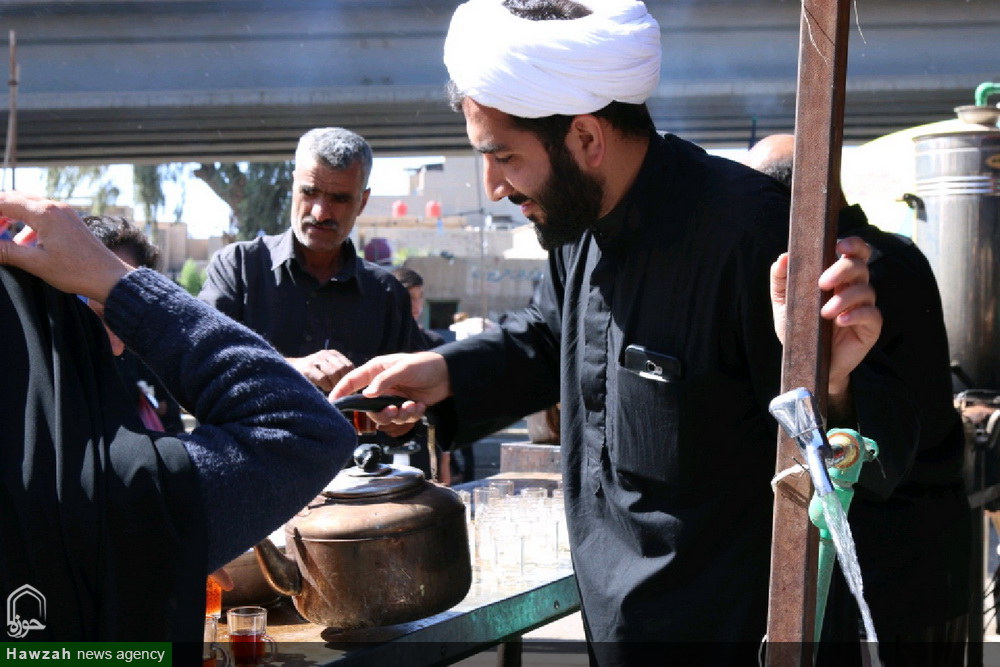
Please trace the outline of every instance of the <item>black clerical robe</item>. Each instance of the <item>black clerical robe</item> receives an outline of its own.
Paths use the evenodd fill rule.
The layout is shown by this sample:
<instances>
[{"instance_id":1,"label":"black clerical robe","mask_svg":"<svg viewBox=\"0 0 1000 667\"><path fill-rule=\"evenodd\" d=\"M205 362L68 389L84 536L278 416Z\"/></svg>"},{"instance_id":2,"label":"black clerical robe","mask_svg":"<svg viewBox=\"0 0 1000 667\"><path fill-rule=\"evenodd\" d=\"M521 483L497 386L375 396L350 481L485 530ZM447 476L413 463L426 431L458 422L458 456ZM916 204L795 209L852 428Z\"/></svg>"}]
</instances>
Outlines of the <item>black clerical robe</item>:
<instances>
[{"instance_id":1,"label":"black clerical robe","mask_svg":"<svg viewBox=\"0 0 1000 667\"><path fill-rule=\"evenodd\" d=\"M447 360L457 413L469 433L477 423L495 425L560 401L565 493L570 538L589 639L601 662L629 661L629 647L649 642L737 642L750 648L762 639L765 629L777 426L766 407L779 390L781 348L773 330L768 284L770 263L787 247L788 193L767 177L670 135L653 137L640 174L625 199L578 242L552 251L542 293L536 304L509 319L501 329L439 348ZM869 359L852 376L862 432L888 448L892 440L912 437L912 414L906 401L893 401L898 385L877 359ZM679 360L680 378L664 384L623 368L625 349L632 343Z\"/></svg>"}]
</instances>

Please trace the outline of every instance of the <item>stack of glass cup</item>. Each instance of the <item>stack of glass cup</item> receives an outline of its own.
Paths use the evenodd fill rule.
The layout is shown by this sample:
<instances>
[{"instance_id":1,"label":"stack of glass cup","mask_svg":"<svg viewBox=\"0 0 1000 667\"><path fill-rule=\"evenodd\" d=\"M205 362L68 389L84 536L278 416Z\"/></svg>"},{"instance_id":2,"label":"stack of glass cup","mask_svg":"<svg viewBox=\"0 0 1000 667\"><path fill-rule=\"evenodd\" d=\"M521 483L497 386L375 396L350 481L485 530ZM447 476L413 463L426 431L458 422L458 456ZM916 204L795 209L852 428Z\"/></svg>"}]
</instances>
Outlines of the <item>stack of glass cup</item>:
<instances>
[{"instance_id":1,"label":"stack of glass cup","mask_svg":"<svg viewBox=\"0 0 1000 667\"><path fill-rule=\"evenodd\" d=\"M519 587L524 584L542 583L572 572L566 528L562 489L556 487L550 496L548 489L541 486L523 488L515 495L512 480L491 480L488 485L474 488L472 494L461 490L460 495L466 504L473 575L472 594L477 595Z\"/></svg>"}]
</instances>

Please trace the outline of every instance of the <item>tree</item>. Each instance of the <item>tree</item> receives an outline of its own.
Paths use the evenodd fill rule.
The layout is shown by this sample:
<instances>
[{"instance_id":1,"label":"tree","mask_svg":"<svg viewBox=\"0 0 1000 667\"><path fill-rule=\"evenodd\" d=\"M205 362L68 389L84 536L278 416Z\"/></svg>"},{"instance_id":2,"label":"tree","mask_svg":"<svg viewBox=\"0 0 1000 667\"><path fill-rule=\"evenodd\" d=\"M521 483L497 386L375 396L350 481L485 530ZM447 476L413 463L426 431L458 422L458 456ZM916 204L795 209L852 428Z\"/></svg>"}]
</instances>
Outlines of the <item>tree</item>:
<instances>
[{"instance_id":1,"label":"tree","mask_svg":"<svg viewBox=\"0 0 1000 667\"><path fill-rule=\"evenodd\" d=\"M71 200L79 187L91 186L91 202L90 213L96 215L102 215L108 207L114 204L121 191L112 183L106 179L107 166L67 166L47 168L46 173L46 197L57 200L64 201Z\"/></svg>"},{"instance_id":2,"label":"tree","mask_svg":"<svg viewBox=\"0 0 1000 667\"><path fill-rule=\"evenodd\" d=\"M198 268L197 264L193 259L189 258L185 260L179 273L177 281L187 292L193 296L197 296L201 289L206 279L206 272Z\"/></svg>"},{"instance_id":3,"label":"tree","mask_svg":"<svg viewBox=\"0 0 1000 667\"><path fill-rule=\"evenodd\" d=\"M47 168L46 173L46 197L53 199L62 200L71 198L79 186L84 183L89 182L101 176L103 168L96 166L81 167L77 166Z\"/></svg>"},{"instance_id":4,"label":"tree","mask_svg":"<svg viewBox=\"0 0 1000 667\"><path fill-rule=\"evenodd\" d=\"M133 165L134 199L142 206L147 227L147 235L152 243L157 243L157 230L156 223L158 210L164 204L165 200L162 189L162 177L159 165Z\"/></svg>"},{"instance_id":5,"label":"tree","mask_svg":"<svg viewBox=\"0 0 1000 667\"><path fill-rule=\"evenodd\" d=\"M166 203L162 185L165 181L176 182L183 175L183 165L174 163L155 165L133 165L134 200L142 206L146 223L148 227L147 234L155 245L158 236L156 223L158 218L158 211ZM183 206L183 201L174 216L179 222Z\"/></svg>"},{"instance_id":6,"label":"tree","mask_svg":"<svg viewBox=\"0 0 1000 667\"><path fill-rule=\"evenodd\" d=\"M270 234L280 233L286 226L290 208L293 161L268 163L203 163L193 174L201 179L222 199L232 208L236 222L238 239L248 240L257 236L259 232Z\"/></svg>"},{"instance_id":7,"label":"tree","mask_svg":"<svg viewBox=\"0 0 1000 667\"><path fill-rule=\"evenodd\" d=\"M119 188L111 183L106 181L99 182L92 195L91 213L98 216L104 215L108 208L114 205L120 193Z\"/></svg>"}]
</instances>

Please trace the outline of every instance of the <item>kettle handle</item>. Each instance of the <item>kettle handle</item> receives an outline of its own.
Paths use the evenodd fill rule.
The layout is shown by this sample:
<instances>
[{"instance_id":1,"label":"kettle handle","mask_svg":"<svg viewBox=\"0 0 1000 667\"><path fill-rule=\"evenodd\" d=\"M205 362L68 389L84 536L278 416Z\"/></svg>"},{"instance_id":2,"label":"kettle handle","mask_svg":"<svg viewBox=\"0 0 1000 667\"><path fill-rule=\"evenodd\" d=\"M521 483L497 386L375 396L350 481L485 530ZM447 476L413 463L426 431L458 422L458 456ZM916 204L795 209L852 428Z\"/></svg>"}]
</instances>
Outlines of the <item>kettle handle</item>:
<instances>
[{"instance_id":1,"label":"kettle handle","mask_svg":"<svg viewBox=\"0 0 1000 667\"><path fill-rule=\"evenodd\" d=\"M358 393L336 399L331 405L342 412L378 412L389 406L400 406L409 399L399 396L388 395L373 397L367 397ZM424 414L424 420L429 425L437 424L437 415L433 409L429 406Z\"/></svg>"},{"instance_id":2,"label":"kettle handle","mask_svg":"<svg viewBox=\"0 0 1000 667\"><path fill-rule=\"evenodd\" d=\"M355 411L378 412L392 405L399 406L408 399L398 396L381 396L369 398L359 393L342 397L333 401L333 406L342 412Z\"/></svg>"}]
</instances>

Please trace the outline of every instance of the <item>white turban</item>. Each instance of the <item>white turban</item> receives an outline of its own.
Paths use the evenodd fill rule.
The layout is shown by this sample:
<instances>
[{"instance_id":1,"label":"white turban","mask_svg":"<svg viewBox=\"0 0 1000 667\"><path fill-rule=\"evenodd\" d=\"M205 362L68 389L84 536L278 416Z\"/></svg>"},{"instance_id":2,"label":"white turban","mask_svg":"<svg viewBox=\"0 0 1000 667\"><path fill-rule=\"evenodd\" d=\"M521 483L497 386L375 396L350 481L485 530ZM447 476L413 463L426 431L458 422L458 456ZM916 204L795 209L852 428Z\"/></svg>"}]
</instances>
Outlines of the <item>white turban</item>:
<instances>
[{"instance_id":1,"label":"white turban","mask_svg":"<svg viewBox=\"0 0 1000 667\"><path fill-rule=\"evenodd\" d=\"M595 112L613 101L638 104L646 101L658 84L661 56L659 27L642 2L631 0L580 0L593 13L581 18L566 20L531 20L515 16L502 6L502 0L469 0L455 10L445 43L444 60L450 76L461 92L479 103L519 117L535 118L558 114L573 115Z\"/></svg>"}]
</instances>

